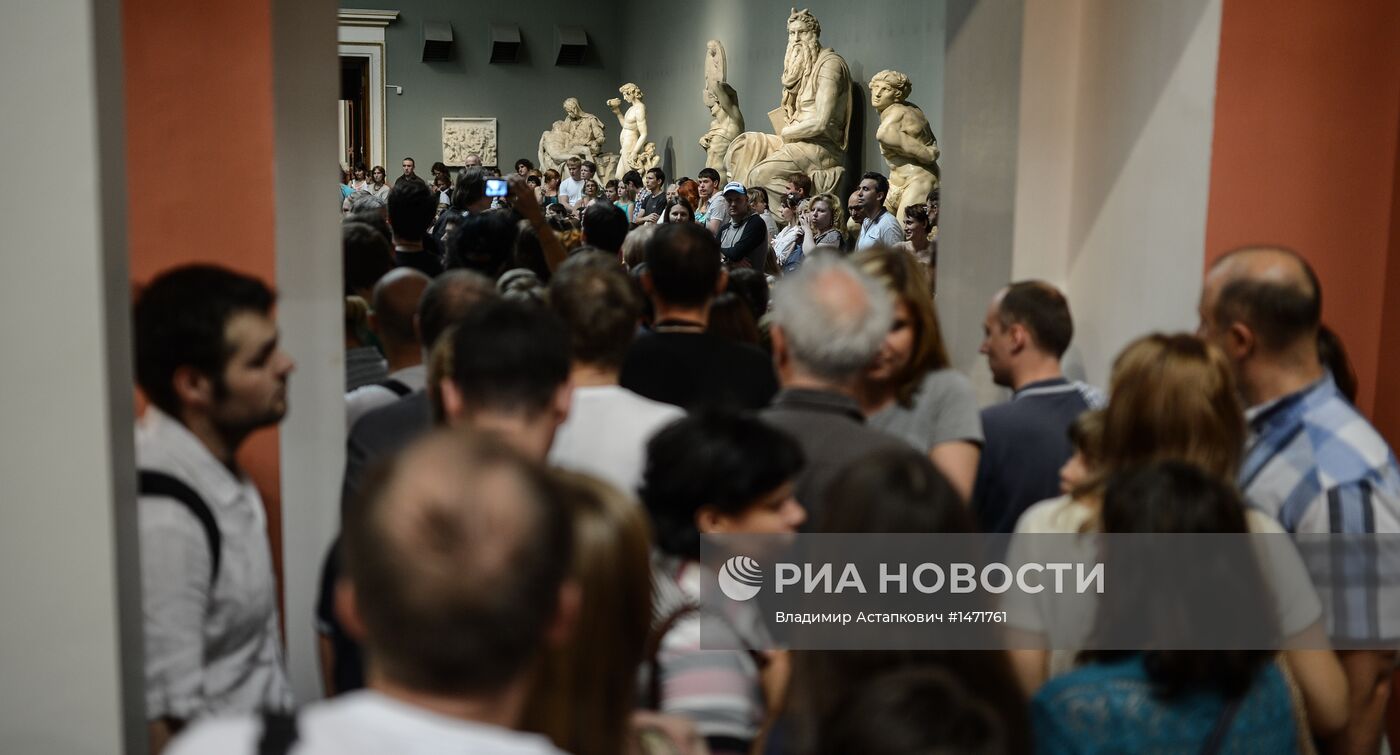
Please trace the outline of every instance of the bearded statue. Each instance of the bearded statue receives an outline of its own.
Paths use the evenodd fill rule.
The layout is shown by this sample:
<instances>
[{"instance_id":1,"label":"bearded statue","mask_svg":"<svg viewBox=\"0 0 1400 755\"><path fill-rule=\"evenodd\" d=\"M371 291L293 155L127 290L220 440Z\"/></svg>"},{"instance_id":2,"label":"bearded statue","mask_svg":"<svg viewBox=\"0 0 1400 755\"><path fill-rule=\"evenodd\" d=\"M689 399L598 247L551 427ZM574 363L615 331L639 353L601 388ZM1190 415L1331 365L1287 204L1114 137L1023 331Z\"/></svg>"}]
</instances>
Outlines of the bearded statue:
<instances>
[{"instance_id":1,"label":"bearded statue","mask_svg":"<svg viewBox=\"0 0 1400 755\"><path fill-rule=\"evenodd\" d=\"M804 172L812 178L815 194L834 191L842 182L851 109L851 77L843 57L820 44L820 23L809 11L793 9L787 22L788 40L781 79L782 91L780 107L769 113L777 135L754 132L743 133L734 139L726 156L727 173L747 186L765 186L773 197L784 193L788 176L795 172Z\"/></svg>"}]
</instances>

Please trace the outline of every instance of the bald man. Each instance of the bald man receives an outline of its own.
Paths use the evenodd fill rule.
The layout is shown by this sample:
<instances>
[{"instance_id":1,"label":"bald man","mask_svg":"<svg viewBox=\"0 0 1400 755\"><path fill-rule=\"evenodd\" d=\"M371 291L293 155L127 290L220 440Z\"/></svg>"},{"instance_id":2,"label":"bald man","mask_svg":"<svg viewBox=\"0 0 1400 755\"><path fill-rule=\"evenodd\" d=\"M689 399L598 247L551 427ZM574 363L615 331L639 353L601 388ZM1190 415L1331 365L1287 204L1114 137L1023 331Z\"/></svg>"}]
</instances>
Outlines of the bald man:
<instances>
[{"instance_id":1,"label":"bald man","mask_svg":"<svg viewBox=\"0 0 1400 755\"><path fill-rule=\"evenodd\" d=\"M1200 335L1224 350L1238 382L1251 432L1238 482L1249 504L1274 516L1289 533L1349 535L1346 546L1334 555L1332 580L1354 589L1323 591L1323 604L1330 607L1328 633L1337 647L1400 648L1400 606L1395 605L1390 590L1361 589L1379 568L1374 550L1362 547L1360 535L1400 532L1400 468L1385 441L1343 396L1319 360L1317 342L1321 319L1321 288L1315 273L1297 253L1282 248L1252 247L1235 250L1218 260L1206 276L1200 302ZM1339 651L1349 681L1351 717L1346 728L1327 742L1329 752L1378 752L1395 653L1389 649Z\"/></svg>"},{"instance_id":2,"label":"bald man","mask_svg":"<svg viewBox=\"0 0 1400 755\"><path fill-rule=\"evenodd\" d=\"M357 420L373 409L390 404L402 397L424 388L426 381L424 357L417 320L417 312L424 293L433 279L413 268L399 267L385 274L374 286L372 296L373 311L369 318L369 326L377 337L388 366L388 379L346 393L347 429L353 427Z\"/></svg>"},{"instance_id":3,"label":"bald man","mask_svg":"<svg viewBox=\"0 0 1400 755\"><path fill-rule=\"evenodd\" d=\"M174 742L171 755L236 755L292 751L301 755L350 755L391 752L514 753L521 755L564 755L543 736L518 731L539 654L565 640L578 608L578 590L568 579L573 537L568 504L541 466L494 439L441 429L412 444L369 478L358 502L346 511L344 530L346 576L334 586L337 611L352 634L369 648L366 689L311 705L290 717L226 717L198 724Z\"/></svg>"}]
</instances>

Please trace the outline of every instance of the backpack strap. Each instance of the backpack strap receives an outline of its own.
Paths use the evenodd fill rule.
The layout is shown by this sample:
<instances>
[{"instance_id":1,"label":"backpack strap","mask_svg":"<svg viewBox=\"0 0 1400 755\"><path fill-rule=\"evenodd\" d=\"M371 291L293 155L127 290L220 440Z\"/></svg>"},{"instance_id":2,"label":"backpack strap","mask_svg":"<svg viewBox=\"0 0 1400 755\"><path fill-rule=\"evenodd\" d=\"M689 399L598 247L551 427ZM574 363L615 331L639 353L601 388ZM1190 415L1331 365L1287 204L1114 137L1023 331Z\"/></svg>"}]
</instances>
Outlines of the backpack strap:
<instances>
[{"instance_id":1,"label":"backpack strap","mask_svg":"<svg viewBox=\"0 0 1400 755\"><path fill-rule=\"evenodd\" d=\"M299 739L297 712L265 711L261 714L262 731L258 744L257 755L287 755Z\"/></svg>"},{"instance_id":2,"label":"backpack strap","mask_svg":"<svg viewBox=\"0 0 1400 755\"><path fill-rule=\"evenodd\" d=\"M394 393L399 397L404 397L411 393L412 389L400 380L390 378L375 384L389 390Z\"/></svg>"},{"instance_id":3,"label":"backpack strap","mask_svg":"<svg viewBox=\"0 0 1400 755\"><path fill-rule=\"evenodd\" d=\"M198 520L205 532L211 556L211 569L210 582L211 588L218 578L221 562L221 534L212 511L201 497L186 483L166 473L142 468L138 473L138 491L140 495L166 497L178 501Z\"/></svg>"},{"instance_id":4,"label":"backpack strap","mask_svg":"<svg viewBox=\"0 0 1400 755\"><path fill-rule=\"evenodd\" d=\"M643 656L649 671L647 686L647 698L644 702L647 709L660 711L661 707L661 688L659 652L665 637L680 621L691 614L699 612L699 606L693 603L685 603L672 610L657 623L648 637Z\"/></svg>"}]
</instances>

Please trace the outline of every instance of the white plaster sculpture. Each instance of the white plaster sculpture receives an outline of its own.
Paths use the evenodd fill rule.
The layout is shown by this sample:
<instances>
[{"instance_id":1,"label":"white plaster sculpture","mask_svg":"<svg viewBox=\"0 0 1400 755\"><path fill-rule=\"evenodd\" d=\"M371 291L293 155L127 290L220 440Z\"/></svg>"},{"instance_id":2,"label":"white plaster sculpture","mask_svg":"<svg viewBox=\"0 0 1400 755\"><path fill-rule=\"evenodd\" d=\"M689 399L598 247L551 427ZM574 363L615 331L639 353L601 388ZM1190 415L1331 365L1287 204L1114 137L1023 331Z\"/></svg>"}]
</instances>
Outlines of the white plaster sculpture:
<instances>
[{"instance_id":1,"label":"white plaster sculpture","mask_svg":"<svg viewBox=\"0 0 1400 755\"><path fill-rule=\"evenodd\" d=\"M731 177L747 185L766 187L771 196L779 196L785 191L788 175L800 171L812 177L815 193L830 192L839 186L844 175L845 152L851 112L851 80L848 67L841 56L820 44L820 22L808 11L794 9L787 20L788 44L784 60L781 107L769 113L778 135L755 132L741 133L731 144L726 160Z\"/></svg>"},{"instance_id":2,"label":"white plaster sculpture","mask_svg":"<svg viewBox=\"0 0 1400 755\"><path fill-rule=\"evenodd\" d=\"M925 202L930 191L939 186L938 146L926 116L918 106L906 101L913 87L907 74L884 69L872 78L869 85L872 106L880 113L880 122L876 134L881 153L888 163L890 188L886 200L886 208L903 221L905 207Z\"/></svg>"},{"instance_id":3,"label":"white plaster sculpture","mask_svg":"<svg viewBox=\"0 0 1400 755\"><path fill-rule=\"evenodd\" d=\"M653 142L648 141L635 157L632 163L632 168L645 176L646 171L647 171L660 165L661 159Z\"/></svg>"},{"instance_id":4,"label":"white plaster sculpture","mask_svg":"<svg viewBox=\"0 0 1400 755\"><path fill-rule=\"evenodd\" d=\"M541 170L552 168L562 171L563 164L570 156L576 156L583 160L598 162L605 137L603 122L595 116L583 111L577 99L571 97L562 102L566 117L554 123L551 128L542 134L539 145L538 156Z\"/></svg>"},{"instance_id":5,"label":"white plaster sculpture","mask_svg":"<svg viewBox=\"0 0 1400 755\"><path fill-rule=\"evenodd\" d=\"M620 139L621 151L614 177L620 180L627 171L632 169L643 148L647 145L648 127L643 92L637 85L629 82L622 85L618 90L629 105L625 113L621 109L622 101L616 98L610 99L606 103L617 118L621 128ZM653 154L656 148L652 145Z\"/></svg>"},{"instance_id":6,"label":"white plaster sculpture","mask_svg":"<svg viewBox=\"0 0 1400 755\"><path fill-rule=\"evenodd\" d=\"M468 155L479 155L484 165L497 165L497 127L495 118L462 118L444 117L442 121L442 162L449 166L463 166Z\"/></svg>"},{"instance_id":7,"label":"white plaster sculpture","mask_svg":"<svg viewBox=\"0 0 1400 755\"><path fill-rule=\"evenodd\" d=\"M699 139L699 144L707 152L706 167L717 169L724 181L728 181L728 170L725 159L731 143L744 129L743 117L740 111L737 94L725 79L727 68L725 51L719 40L710 40L707 44L704 86L701 99L711 114L710 129Z\"/></svg>"}]
</instances>

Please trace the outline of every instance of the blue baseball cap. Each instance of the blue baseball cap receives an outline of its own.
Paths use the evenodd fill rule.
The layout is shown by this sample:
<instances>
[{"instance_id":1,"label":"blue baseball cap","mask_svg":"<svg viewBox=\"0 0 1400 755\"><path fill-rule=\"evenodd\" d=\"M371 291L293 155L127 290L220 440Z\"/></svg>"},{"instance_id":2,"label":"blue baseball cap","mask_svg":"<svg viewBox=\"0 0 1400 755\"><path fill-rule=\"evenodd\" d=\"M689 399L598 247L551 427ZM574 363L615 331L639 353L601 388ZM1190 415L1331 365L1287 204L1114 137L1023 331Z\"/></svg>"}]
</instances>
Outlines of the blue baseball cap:
<instances>
[{"instance_id":1,"label":"blue baseball cap","mask_svg":"<svg viewBox=\"0 0 1400 755\"><path fill-rule=\"evenodd\" d=\"M727 194L731 192L735 192L747 196L747 191L743 184L735 181L732 181L726 184L721 193L723 194Z\"/></svg>"}]
</instances>

